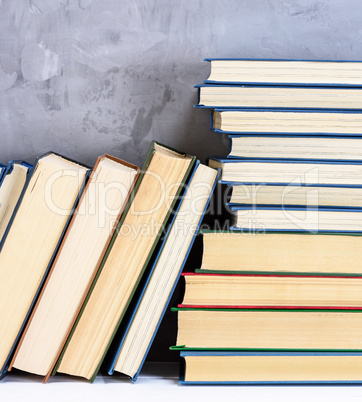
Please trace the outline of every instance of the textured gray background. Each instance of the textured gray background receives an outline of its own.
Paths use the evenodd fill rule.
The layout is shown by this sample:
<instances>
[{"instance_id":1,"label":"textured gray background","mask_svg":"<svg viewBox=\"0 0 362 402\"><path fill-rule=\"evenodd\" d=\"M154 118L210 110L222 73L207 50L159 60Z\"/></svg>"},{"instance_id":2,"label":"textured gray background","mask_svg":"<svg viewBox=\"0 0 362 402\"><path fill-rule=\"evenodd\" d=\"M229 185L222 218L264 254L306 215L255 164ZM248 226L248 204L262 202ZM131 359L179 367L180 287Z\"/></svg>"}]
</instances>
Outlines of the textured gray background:
<instances>
[{"instance_id":1,"label":"textured gray background","mask_svg":"<svg viewBox=\"0 0 362 402\"><path fill-rule=\"evenodd\" d=\"M36 156L50 150L58 152L92 166L98 155L107 152L141 165L152 138L203 158L210 154L226 154L228 141L209 132L209 112L193 109L197 91L192 87L207 77L210 66L202 58L210 57L304 58L313 59L362 59L362 1L339 1L217 0L213 1L191 0L0 0L0 161L6 163L9 159L20 158L32 162Z\"/></svg>"},{"instance_id":2,"label":"textured gray background","mask_svg":"<svg viewBox=\"0 0 362 402\"><path fill-rule=\"evenodd\" d=\"M51 150L93 166L97 157L106 152L141 166L152 138L203 159L210 154L227 155L228 140L209 131L209 111L193 109L197 96L194 86L208 77L209 66L202 58L208 57L336 59L362 60L362 4L360 0L323 1L235 0L132 0L0 0L0 161L5 163L11 159L25 159L32 163L37 156ZM149 359L177 359L177 353L168 354L168 347L172 344L176 326L176 315L167 314L150 354Z\"/></svg>"}]
</instances>

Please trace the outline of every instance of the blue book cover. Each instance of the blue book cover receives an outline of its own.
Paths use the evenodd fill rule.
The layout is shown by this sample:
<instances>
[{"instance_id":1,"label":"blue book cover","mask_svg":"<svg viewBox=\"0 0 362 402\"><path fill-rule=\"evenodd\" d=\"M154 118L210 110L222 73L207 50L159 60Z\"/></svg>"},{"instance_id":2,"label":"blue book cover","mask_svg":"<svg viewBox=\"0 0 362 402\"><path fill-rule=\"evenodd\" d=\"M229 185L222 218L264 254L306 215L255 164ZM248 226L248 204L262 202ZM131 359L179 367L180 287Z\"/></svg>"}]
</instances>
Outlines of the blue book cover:
<instances>
[{"instance_id":1,"label":"blue book cover","mask_svg":"<svg viewBox=\"0 0 362 402\"><path fill-rule=\"evenodd\" d=\"M252 205L230 204L228 206L232 212L237 213L239 211L247 213L253 210L253 216L251 226L247 227L231 226L230 230L234 231L249 232L294 232L292 233L303 232L322 233L358 234L362 233L362 225L359 226L358 224L362 218L362 208L356 208L313 206L305 205L298 206ZM294 228L273 228L267 227L262 218L258 220L257 211L281 211L287 218L287 215L291 217L290 221L295 223ZM303 221L299 222L298 218L293 216L293 211L300 212L307 214L313 213L311 226L310 228L307 221ZM329 229L323 228L323 213L327 213L330 215L335 213L335 217L336 221L328 222ZM353 215L355 219L348 217L348 214L357 214L358 214L358 219ZM345 225L341 225L342 216L344 217ZM351 229L351 227L359 227L356 229Z\"/></svg>"},{"instance_id":2,"label":"blue book cover","mask_svg":"<svg viewBox=\"0 0 362 402\"><path fill-rule=\"evenodd\" d=\"M88 168L87 174L86 174L77 197L62 232L42 279L35 294L31 304L28 310L22 325L10 351L4 365L0 369L0 379L2 379L7 373L17 345L26 326L27 322L36 303L37 299L46 280L48 273L55 258L65 233L80 199L90 174L90 168ZM4 235L0 244L0 253L2 249L12 225L23 198L27 190L32 176L36 170L39 160L51 154L53 154L72 162L79 163L53 152L49 152L37 158L33 166L28 172L27 179L20 197L11 218ZM27 164L24 166L31 166Z\"/></svg>"},{"instance_id":3,"label":"blue book cover","mask_svg":"<svg viewBox=\"0 0 362 402\"><path fill-rule=\"evenodd\" d=\"M266 156L267 147L260 143L257 151L254 144L253 154L258 156L241 156L237 146L234 145L234 140L240 138L245 138L244 146L247 146L248 142L247 137L252 143L257 137L261 138L264 143L273 138L278 138L279 146L279 159L283 161L313 161L317 162L322 161L332 162L336 161L341 163L350 162L361 162L361 154L358 152L352 153L351 149L359 150L362 145L362 137L356 136L336 136L330 137L318 135L314 135L312 139L307 135L277 135L273 134L269 135L259 134L254 135L242 134L229 134L228 137L230 139L229 154L226 159L238 160L237 159L259 160L262 158L266 160L275 160L274 153L273 156ZM300 150L300 146L304 146L308 147L309 152L305 153ZM236 149L236 155L232 155L233 145ZM316 145L315 138L323 138ZM302 144L299 139L306 139ZM319 158L315 156L315 153L319 154ZM295 155L298 148L299 154ZM348 145L348 151L344 150ZM287 155L282 153L287 151ZM338 140L338 146L336 143Z\"/></svg>"},{"instance_id":4,"label":"blue book cover","mask_svg":"<svg viewBox=\"0 0 362 402\"><path fill-rule=\"evenodd\" d=\"M203 59L211 64L211 73L208 79L204 80L204 84L255 85L275 86L277 85L311 87L334 87L357 88L362 87L362 68L359 60L325 60L291 59L262 59L240 58L205 58ZM229 73L232 66L233 62L245 62L246 71L241 67L238 73L232 72L241 79L232 79L226 74L224 79L212 79L213 64L217 64L219 62L229 62ZM252 71L252 78L247 76L248 69ZM344 76L344 67L348 68L348 74ZM313 73L313 67L318 67L314 70L317 74L317 79ZM300 74L304 71L304 76L302 80ZM293 76L300 78L293 80ZM283 67L282 68L278 74L279 67ZM252 67L247 65L252 63ZM258 72L259 67L262 71ZM286 80L287 75L290 79ZM278 75L282 77L278 79Z\"/></svg>"},{"instance_id":5,"label":"blue book cover","mask_svg":"<svg viewBox=\"0 0 362 402\"><path fill-rule=\"evenodd\" d=\"M6 167L6 165L2 164L1 162L0 165L0 187L1 185L1 184L3 177Z\"/></svg>"},{"instance_id":6,"label":"blue book cover","mask_svg":"<svg viewBox=\"0 0 362 402\"><path fill-rule=\"evenodd\" d=\"M268 86L259 84L253 85L249 85L239 84L235 85L217 84L199 84L193 86L198 90L197 102L193 107L208 109L222 109L237 110L241 109L253 111L259 110L262 108L271 111L287 110L296 111L326 111L335 112L344 111L351 112L362 111L361 101L362 97L361 88L341 87L332 87L328 89L319 86L309 87L304 87L300 85L279 85Z\"/></svg>"},{"instance_id":7,"label":"blue book cover","mask_svg":"<svg viewBox=\"0 0 362 402\"><path fill-rule=\"evenodd\" d=\"M362 384L362 379L358 376L362 360L362 352L338 352L322 351L318 352L304 351L289 351L285 352L271 351L203 351L180 351L181 362L179 383L183 385L296 385ZM197 380L185 380L188 366L192 366L194 360L197 364ZM224 373L222 369L223 359L230 363L226 369L231 371ZM347 367L356 369L351 375L346 374ZM204 364L207 368L204 373L202 369ZM279 374L274 374L277 366Z\"/></svg>"},{"instance_id":8,"label":"blue book cover","mask_svg":"<svg viewBox=\"0 0 362 402\"><path fill-rule=\"evenodd\" d=\"M222 134L230 134L230 136L264 136L287 137L308 136L324 138L329 137L353 138L362 136L362 127L361 129L361 133L357 133L342 131L336 128L335 131L330 131L318 129L312 131L303 131L300 127L298 131L278 131L277 129L259 132L243 130L242 125L235 127L235 130L223 130L215 127L214 122L214 117L215 113L232 112L243 112L259 114L266 113L282 113L286 115L289 114L292 119L293 114L319 115L327 118L332 115L336 117L346 115L350 116L352 121L354 117L362 116L361 111L347 110L340 110L334 111L326 109L327 110L309 109L295 110L282 108L271 110L267 108L257 108L251 109L239 107L241 108L216 108L211 110L210 125L210 130Z\"/></svg>"},{"instance_id":9,"label":"blue book cover","mask_svg":"<svg viewBox=\"0 0 362 402\"><path fill-rule=\"evenodd\" d=\"M198 160L182 196L175 210L175 212L170 222L166 233L153 260L151 261L147 276L144 279L143 283L135 297L128 313L128 317L125 321L125 325L122 327L114 341L108 357L107 370L110 375L114 374L114 369L120 352L125 341L127 334L149 284L160 256L161 255L168 238L173 225L177 217L178 212L182 204L182 200L185 195L198 167L200 166L200 162ZM197 224L197 228L194 232L186 254L177 274L177 277L172 286L172 290L168 296L167 301L164 305L161 315L157 319L157 324L151 340L148 345L146 351L135 375L131 378L133 383L136 381L142 368L153 341L156 335L174 291L189 254L201 224L204 215L208 207L210 200L215 188L220 172L218 171L214 181L204 209Z\"/></svg>"},{"instance_id":10,"label":"blue book cover","mask_svg":"<svg viewBox=\"0 0 362 402\"><path fill-rule=\"evenodd\" d=\"M28 173L32 167L32 165L24 161L20 160L13 160L9 162L8 165L4 165L0 164L0 188L6 176L12 172L14 167L14 164L19 164L28 168Z\"/></svg>"},{"instance_id":11,"label":"blue book cover","mask_svg":"<svg viewBox=\"0 0 362 402\"><path fill-rule=\"evenodd\" d=\"M268 176L269 170L265 165L265 171L262 178L259 171L259 175L260 180L246 180L241 177L233 179L226 177L224 171L222 171L220 183L230 185L237 183L242 183L246 185L253 184L263 184L288 185L303 184L319 186L352 187L362 187L362 182L350 181L349 173L338 178L339 182L335 179L331 179L332 175L328 172L328 180L326 180L325 173L321 168L325 168L327 164L332 167L335 174L340 174L340 170L335 166L356 166L356 172L361 169L362 161L324 160L301 159L257 158L228 158L216 156L212 156L207 159L208 166L217 167L223 169L223 165L230 164L235 164L235 171L232 176L237 176L240 168L240 175L243 171L242 163L253 163L257 165L262 164L268 164L275 169L279 165L278 169L282 168L288 173L288 164L301 165L306 165L306 170L296 172L292 180L287 181L280 179L280 181L271 181ZM313 168L318 168L318 172L313 173ZM313 174L307 176L310 172Z\"/></svg>"}]
</instances>

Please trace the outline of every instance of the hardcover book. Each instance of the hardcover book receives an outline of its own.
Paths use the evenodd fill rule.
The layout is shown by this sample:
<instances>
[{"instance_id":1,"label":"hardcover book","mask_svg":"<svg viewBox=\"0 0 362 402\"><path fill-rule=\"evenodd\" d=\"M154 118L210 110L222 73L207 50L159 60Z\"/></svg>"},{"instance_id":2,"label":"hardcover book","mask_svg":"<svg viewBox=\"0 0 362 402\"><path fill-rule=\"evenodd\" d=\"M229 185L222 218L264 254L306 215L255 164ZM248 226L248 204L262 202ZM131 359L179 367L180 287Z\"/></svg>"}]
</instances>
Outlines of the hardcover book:
<instances>
[{"instance_id":1,"label":"hardcover book","mask_svg":"<svg viewBox=\"0 0 362 402\"><path fill-rule=\"evenodd\" d=\"M109 375L116 371L129 375L134 383L138 376L169 302L194 240L217 180L217 171L198 163L196 167L170 226L167 235L151 268L144 287L137 296L136 304L133 308L131 317L127 326L115 339L113 347L112 360L108 369Z\"/></svg>"},{"instance_id":2,"label":"hardcover book","mask_svg":"<svg viewBox=\"0 0 362 402\"><path fill-rule=\"evenodd\" d=\"M54 153L49 153L38 159L31 172L11 220L3 237L0 255L0 303L2 307L0 313L0 331L1 335L0 350L0 375L3 376L6 372L15 349L53 261L59 248L60 243L88 176L89 169Z\"/></svg>"},{"instance_id":3,"label":"hardcover book","mask_svg":"<svg viewBox=\"0 0 362 402\"><path fill-rule=\"evenodd\" d=\"M281 109L288 109L331 110L361 111L362 95L362 88L334 88L316 87L310 88L298 86L256 86L234 85L197 85L198 91L198 103L195 107L210 108L249 108L254 109L267 108L275 110Z\"/></svg>"},{"instance_id":4,"label":"hardcover book","mask_svg":"<svg viewBox=\"0 0 362 402\"><path fill-rule=\"evenodd\" d=\"M308 276L331 275L341 276L348 275L356 276L362 274L362 237L358 234L344 234L340 233L328 234L302 232L298 233L272 232L262 232L258 233L237 231L215 231L205 230L201 232L203 245L202 262L200 272L267 274L303 274Z\"/></svg>"},{"instance_id":5,"label":"hardcover book","mask_svg":"<svg viewBox=\"0 0 362 402\"><path fill-rule=\"evenodd\" d=\"M362 209L342 208L327 208L307 206L300 207L272 206L253 206L231 205L230 208L234 215L231 229L260 232L267 231L283 231L302 232L307 231L315 233L317 232L358 233L362 233Z\"/></svg>"},{"instance_id":6,"label":"hardcover book","mask_svg":"<svg viewBox=\"0 0 362 402\"><path fill-rule=\"evenodd\" d=\"M268 59L232 59L206 58L205 61L209 61L211 65L211 71L209 77L205 82L216 83L241 84L250 85L256 84L263 85L289 85L312 86L349 87L362 87L362 65L360 61L340 61L318 60Z\"/></svg>"},{"instance_id":7,"label":"hardcover book","mask_svg":"<svg viewBox=\"0 0 362 402\"><path fill-rule=\"evenodd\" d=\"M279 159L342 161L362 161L362 137L334 137L282 136L265 136L261 134L256 136L236 135L229 135L230 141L230 152L227 158L267 159L273 158L277 155Z\"/></svg>"},{"instance_id":8,"label":"hardcover book","mask_svg":"<svg viewBox=\"0 0 362 402\"><path fill-rule=\"evenodd\" d=\"M172 308L178 315L178 332L175 350L198 350L209 349L243 350L318 351L344 351L349 352L362 351L362 310L358 309L300 309L263 309L235 308L231 306L227 308Z\"/></svg>"},{"instance_id":9,"label":"hardcover book","mask_svg":"<svg viewBox=\"0 0 362 402\"><path fill-rule=\"evenodd\" d=\"M185 281L185 291L183 301L178 307L195 308L214 308L231 306L241 308L274 308L299 309L303 308L322 309L362 309L362 301L360 296L362 291L362 274L341 276L332 274L324 276L320 274L311 275L273 274L248 273L240 274L231 274L221 271L217 273L206 273L201 270L196 273L184 273L183 277Z\"/></svg>"},{"instance_id":10,"label":"hardcover book","mask_svg":"<svg viewBox=\"0 0 362 402\"><path fill-rule=\"evenodd\" d=\"M1 184L1 183L5 169L6 169L6 165L5 165L1 163L0 164L0 186Z\"/></svg>"},{"instance_id":11,"label":"hardcover book","mask_svg":"<svg viewBox=\"0 0 362 402\"><path fill-rule=\"evenodd\" d=\"M37 302L14 357L12 367L25 371L44 376L46 381L50 375L84 300L87 293L100 265L102 258L111 239L117 224L128 201L139 173L139 169L135 166L121 160L108 155L103 155L98 159L65 235L42 292Z\"/></svg>"},{"instance_id":12,"label":"hardcover book","mask_svg":"<svg viewBox=\"0 0 362 402\"><path fill-rule=\"evenodd\" d=\"M168 148L163 145L153 142L138 182L133 200L128 204L125 215L119 224L102 262L99 272L94 282L54 371L83 377L93 381L106 354L140 280L150 259L177 199L180 194L195 162L195 158Z\"/></svg>"},{"instance_id":13,"label":"hardcover book","mask_svg":"<svg viewBox=\"0 0 362 402\"><path fill-rule=\"evenodd\" d=\"M322 161L306 160L264 159L238 159L214 157L210 157L208 161L209 167L222 168L221 181L227 184L235 182L240 182L246 184L261 183L259 184L274 183L286 185L301 184L332 186L362 186L362 162Z\"/></svg>"},{"instance_id":14,"label":"hardcover book","mask_svg":"<svg viewBox=\"0 0 362 402\"><path fill-rule=\"evenodd\" d=\"M356 209L362 208L362 186L330 186L300 183L294 183L286 185L272 183L262 184L229 183L229 201L230 205L245 205L286 206L303 206L307 205L317 207L330 207L334 208L339 207Z\"/></svg>"},{"instance_id":15,"label":"hardcover book","mask_svg":"<svg viewBox=\"0 0 362 402\"><path fill-rule=\"evenodd\" d=\"M316 136L347 136L349 137L362 135L362 113L353 111L305 110L301 110L279 109L275 110L265 109L242 109L216 109L212 111L211 120L211 129L217 132L233 134L264 135L295 136L301 135Z\"/></svg>"},{"instance_id":16,"label":"hardcover book","mask_svg":"<svg viewBox=\"0 0 362 402\"><path fill-rule=\"evenodd\" d=\"M2 177L0 180L0 243L4 234L11 219L11 217L15 209L24 187L28 173L32 166L24 161L14 161L9 162L8 166L4 170Z\"/></svg>"},{"instance_id":17,"label":"hardcover book","mask_svg":"<svg viewBox=\"0 0 362 402\"><path fill-rule=\"evenodd\" d=\"M238 351L180 351L183 364L180 380L180 384L189 385L217 384L222 385L294 385L361 384L362 353L334 352L288 352Z\"/></svg>"}]
</instances>

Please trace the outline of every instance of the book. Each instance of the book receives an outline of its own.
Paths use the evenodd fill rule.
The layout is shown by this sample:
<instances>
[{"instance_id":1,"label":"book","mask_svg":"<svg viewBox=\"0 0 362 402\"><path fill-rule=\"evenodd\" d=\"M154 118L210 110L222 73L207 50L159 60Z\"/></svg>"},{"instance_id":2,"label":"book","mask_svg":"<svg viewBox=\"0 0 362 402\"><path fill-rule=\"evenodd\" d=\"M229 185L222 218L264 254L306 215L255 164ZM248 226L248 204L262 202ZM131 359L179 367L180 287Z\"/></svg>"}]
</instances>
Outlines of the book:
<instances>
[{"instance_id":1,"label":"book","mask_svg":"<svg viewBox=\"0 0 362 402\"><path fill-rule=\"evenodd\" d=\"M128 375L135 382L139 374L158 328L160 324L188 255L217 181L217 171L206 166L198 163L191 178L178 209L174 217L162 246L150 270L145 284L140 293L135 307L131 310L132 314L128 324L115 340L113 348L115 349L111 356L111 362L108 368L108 373L111 374L115 371Z\"/></svg>"},{"instance_id":2,"label":"book","mask_svg":"<svg viewBox=\"0 0 362 402\"><path fill-rule=\"evenodd\" d=\"M361 161L362 157L362 137L331 137L279 136L269 136L259 135L255 136L233 135L229 135L230 141L230 151L228 158L264 159L273 158L277 155L279 159L306 160L348 161Z\"/></svg>"},{"instance_id":3,"label":"book","mask_svg":"<svg viewBox=\"0 0 362 402\"><path fill-rule=\"evenodd\" d=\"M0 313L0 331L1 335L0 350L0 376L6 373L15 348L38 296L52 262L56 255L60 243L88 176L88 168L54 153L49 153L38 159L29 175L20 199L2 241L2 248L0 254L0 302L2 307Z\"/></svg>"},{"instance_id":4,"label":"book","mask_svg":"<svg viewBox=\"0 0 362 402\"><path fill-rule=\"evenodd\" d=\"M4 171L5 173L6 166L7 165L5 165L1 163L0 164L0 184L3 177Z\"/></svg>"},{"instance_id":5,"label":"book","mask_svg":"<svg viewBox=\"0 0 362 402\"><path fill-rule=\"evenodd\" d=\"M126 204L130 196L139 173L139 169L135 166L121 160L108 155L104 155L98 158L76 210L69 225L57 255L50 270L48 277L15 353L10 369L15 368L45 377L45 382L50 375L94 278Z\"/></svg>"},{"instance_id":6,"label":"book","mask_svg":"<svg viewBox=\"0 0 362 402\"><path fill-rule=\"evenodd\" d=\"M238 159L214 157L209 157L208 164L211 168L222 168L221 181L230 184L236 182L241 182L245 184L262 183L275 183L287 185L302 184L312 184L330 186L362 186L362 162L357 162L298 160L268 159Z\"/></svg>"},{"instance_id":7,"label":"book","mask_svg":"<svg viewBox=\"0 0 362 402\"><path fill-rule=\"evenodd\" d=\"M172 308L178 315L178 331L176 345L173 350L196 350L210 349L242 350L319 351L362 351L362 310L304 309L300 310L229 308L218 309L206 308Z\"/></svg>"},{"instance_id":8,"label":"book","mask_svg":"<svg viewBox=\"0 0 362 402\"><path fill-rule=\"evenodd\" d=\"M242 109L218 109L212 110L211 123L211 129L220 133L236 134L294 136L300 135L317 136L362 136L362 114L357 111L345 111L313 110L302 110L280 109L275 110L265 109Z\"/></svg>"},{"instance_id":9,"label":"book","mask_svg":"<svg viewBox=\"0 0 362 402\"><path fill-rule=\"evenodd\" d=\"M301 60L274 59L232 59L208 58L204 60L211 62L211 68L210 74L206 82L217 83L275 85L328 86L335 87L341 86L350 87L362 87L362 64L358 61Z\"/></svg>"},{"instance_id":10,"label":"book","mask_svg":"<svg viewBox=\"0 0 362 402\"><path fill-rule=\"evenodd\" d=\"M22 161L11 161L4 170L2 177L0 180L0 242L5 232L25 184L29 170L32 166L26 162Z\"/></svg>"},{"instance_id":11,"label":"book","mask_svg":"<svg viewBox=\"0 0 362 402\"><path fill-rule=\"evenodd\" d=\"M234 215L231 229L235 229L257 231L261 232L270 230L283 231L300 231L321 232L362 233L362 209L342 208L327 208L308 206L301 207L256 206L231 205L230 208Z\"/></svg>"},{"instance_id":12,"label":"book","mask_svg":"<svg viewBox=\"0 0 362 402\"><path fill-rule=\"evenodd\" d=\"M83 377L92 381L95 377L106 354L140 280L150 259L170 215L177 198L182 190L194 164L195 158L188 155L182 154L163 145L153 142L138 182L135 195L132 202L128 204L125 215L119 224L103 260L99 271L80 313L76 323L53 371Z\"/></svg>"},{"instance_id":13,"label":"book","mask_svg":"<svg viewBox=\"0 0 362 402\"><path fill-rule=\"evenodd\" d=\"M296 86L256 86L234 85L225 85L219 84L211 85L203 84L194 87L198 89L198 103L194 106L204 108L249 108L258 109L262 108L279 109L285 109L334 110L348 110L361 111L362 92L361 88L332 88L315 87L311 88Z\"/></svg>"},{"instance_id":14,"label":"book","mask_svg":"<svg viewBox=\"0 0 362 402\"><path fill-rule=\"evenodd\" d=\"M214 308L226 306L258 308L286 308L290 309L301 308L339 308L362 309L361 293L362 289L362 272L355 276L320 275L302 276L289 274L260 274L256 273L242 274L228 274L221 271L218 273L184 273L183 277L185 281L185 291L183 301L178 307L201 307Z\"/></svg>"},{"instance_id":15,"label":"book","mask_svg":"<svg viewBox=\"0 0 362 402\"><path fill-rule=\"evenodd\" d=\"M282 352L242 351L238 352L216 351L181 351L180 355L184 363L180 379L180 384L189 385L216 384L225 385L229 384L252 385L285 385L292 384L299 385L308 384L312 385L345 384L358 384L362 382L360 373L362 369L362 354L358 352L351 353L345 352Z\"/></svg>"},{"instance_id":16,"label":"book","mask_svg":"<svg viewBox=\"0 0 362 402\"><path fill-rule=\"evenodd\" d=\"M206 230L201 232L203 251L200 272L233 273L290 274L319 275L360 275L362 271L362 238L359 234L343 234L339 233L329 234L311 234L307 232L296 233L254 232L232 231L214 231Z\"/></svg>"},{"instance_id":17,"label":"book","mask_svg":"<svg viewBox=\"0 0 362 402\"><path fill-rule=\"evenodd\" d=\"M280 185L271 183L265 184L253 184L231 183L228 187L227 193L230 205L236 204L243 205L256 205L303 206L307 205L312 206L354 208L362 208L362 187L358 186L333 186L313 185L298 183L286 185Z\"/></svg>"}]
</instances>

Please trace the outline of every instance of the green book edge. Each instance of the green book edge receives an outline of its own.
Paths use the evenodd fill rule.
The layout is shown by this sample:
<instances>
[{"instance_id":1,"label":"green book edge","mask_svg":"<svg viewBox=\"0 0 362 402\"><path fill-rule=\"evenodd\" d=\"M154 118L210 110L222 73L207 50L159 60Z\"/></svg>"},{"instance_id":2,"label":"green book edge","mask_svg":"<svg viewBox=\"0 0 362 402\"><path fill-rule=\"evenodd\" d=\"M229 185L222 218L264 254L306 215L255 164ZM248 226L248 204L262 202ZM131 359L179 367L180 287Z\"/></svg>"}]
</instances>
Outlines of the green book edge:
<instances>
[{"instance_id":1,"label":"green book edge","mask_svg":"<svg viewBox=\"0 0 362 402\"><path fill-rule=\"evenodd\" d=\"M186 350L193 351L252 351L261 352L265 351L278 352L339 352L343 353L350 352L361 352L362 349L298 349L276 348L218 348L214 348L192 347L188 347L184 345L177 345L169 347L169 350L176 351L188 351Z\"/></svg>"},{"instance_id":2,"label":"green book edge","mask_svg":"<svg viewBox=\"0 0 362 402\"><path fill-rule=\"evenodd\" d=\"M232 312L238 312L253 311L286 312L301 312L305 313L314 312L327 312L350 313L358 313L362 314L362 310L358 309L338 308L339 309L333 308L321 308L315 309L317 308L300 309L280 308L276 309L267 307L268 308L259 308L261 307L253 308L226 308L204 307L172 307L171 310L172 312L187 311L209 311Z\"/></svg>"},{"instance_id":3,"label":"green book edge","mask_svg":"<svg viewBox=\"0 0 362 402\"><path fill-rule=\"evenodd\" d=\"M196 160L195 156L188 155L158 142L152 141L140 174L132 193L126 205L125 209L119 222L102 261L92 284L74 324L51 374L55 376L65 352L88 301L99 277L112 248L121 227L129 210L152 158L155 153L155 144L170 150L182 156L186 156L191 157L190 165L184 176L177 193L174 198L167 214L157 234L152 247L130 296L127 302L124 310L120 318L103 355L94 373L89 381L93 383L100 368L117 331L123 319L125 313L128 307L140 281L163 231L164 228L178 199L183 188L182 184L186 182L194 165Z\"/></svg>"}]
</instances>

